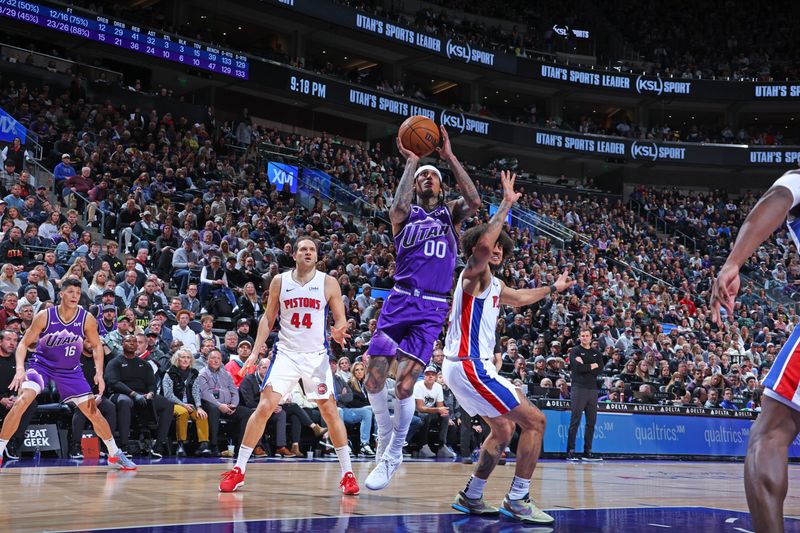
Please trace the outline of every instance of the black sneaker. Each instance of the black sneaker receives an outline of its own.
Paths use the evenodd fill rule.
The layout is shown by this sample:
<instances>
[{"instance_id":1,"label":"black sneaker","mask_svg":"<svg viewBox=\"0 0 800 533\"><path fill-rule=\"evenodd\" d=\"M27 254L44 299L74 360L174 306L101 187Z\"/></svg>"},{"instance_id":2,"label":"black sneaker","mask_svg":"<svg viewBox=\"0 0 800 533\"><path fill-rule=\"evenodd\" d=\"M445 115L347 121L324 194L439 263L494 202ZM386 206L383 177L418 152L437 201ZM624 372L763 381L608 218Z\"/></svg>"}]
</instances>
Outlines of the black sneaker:
<instances>
[{"instance_id":1,"label":"black sneaker","mask_svg":"<svg viewBox=\"0 0 800 533\"><path fill-rule=\"evenodd\" d=\"M473 464L474 461L473 460L471 456L463 456L461 460L462 464L466 464L468 465Z\"/></svg>"},{"instance_id":2,"label":"black sneaker","mask_svg":"<svg viewBox=\"0 0 800 533\"><path fill-rule=\"evenodd\" d=\"M72 444L70 447L69 458L75 460L80 460L84 459L81 448L80 444Z\"/></svg>"},{"instance_id":3,"label":"black sneaker","mask_svg":"<svg viewBox=\"0 0 800 533\"><path fill-rule=\"evenodd\" d=\"M19 460L19 454L16 444L12 444L12 442L8 442L5 449L4 454L6 459L14 461L15 460Z\"/></svg>"},{"instance_id":4,"label":"black sneaker","mask_svg":"<svg viewBox=\"0 0 800 533\"><path fill-rule=\"evenodd\" d=\"M573 452L569 451L571 452L567 452L566 459L567 461L572 462L578 462L582 459L581 458Z\"/></svg>"},{"instance_id":5,"label":"black sneaker","mask_svg":"<svg viewBox=\"0 0 800 533\"><path fill-rule=\"evenodd\" d=\"M603 458L590 452L583 454L582 461L587 462L602 462Z\"/></svg>"}]
</instances>

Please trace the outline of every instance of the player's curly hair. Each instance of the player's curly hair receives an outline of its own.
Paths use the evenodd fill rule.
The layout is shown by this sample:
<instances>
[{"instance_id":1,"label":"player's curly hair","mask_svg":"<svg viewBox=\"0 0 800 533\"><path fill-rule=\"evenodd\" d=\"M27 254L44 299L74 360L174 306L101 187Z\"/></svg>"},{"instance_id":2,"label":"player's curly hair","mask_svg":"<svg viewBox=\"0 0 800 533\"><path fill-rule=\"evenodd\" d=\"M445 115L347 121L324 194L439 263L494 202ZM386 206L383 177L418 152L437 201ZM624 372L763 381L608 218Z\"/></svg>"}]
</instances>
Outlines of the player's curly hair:
<instances>
[{"instance_id":1,"label":"player's curly hair","mask_svg":"<svg viewBox=\"0 0 800 533\"><path fill-rule=\"evenodd\" d=\"M488 224L480 224L465 231L461 238L460 243L462 252L467 259L472 255L474 248L479 240L488 229ZM504 259L509 258L513 252L514 244L510 237L505 231L501 231L497 241L502 245Z\"/></svg>"}]
</instances>

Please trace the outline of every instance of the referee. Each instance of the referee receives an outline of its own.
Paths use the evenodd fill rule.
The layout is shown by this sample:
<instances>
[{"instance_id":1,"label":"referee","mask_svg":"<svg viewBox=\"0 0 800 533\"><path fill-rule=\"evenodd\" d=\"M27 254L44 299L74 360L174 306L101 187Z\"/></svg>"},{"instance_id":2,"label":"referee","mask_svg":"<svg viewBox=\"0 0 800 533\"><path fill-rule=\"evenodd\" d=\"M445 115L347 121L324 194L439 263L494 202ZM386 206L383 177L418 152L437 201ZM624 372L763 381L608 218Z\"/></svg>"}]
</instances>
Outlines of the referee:
<instances>
[{"instance_id":1,"label":"referee","mask_svg":"<svg viewBox=\"0 0 800 533\"><path fill-rule=\"evenodd\" d=\"M584 453L581 460L592 462L602 461L602 458L592 454L592 444L597 414L598 389L596 376L600 374L603 364L600 352L591 346L592 336L592 330L585 326L581 328L579 338L581 343L570 351L570 366L572 383L571 392L571 417L568 434L567 449L567 461L577 461L581 459L574 454L576 437L582 415L586 412L586 420L584 436Z\"/></svg>"}]
</instances>

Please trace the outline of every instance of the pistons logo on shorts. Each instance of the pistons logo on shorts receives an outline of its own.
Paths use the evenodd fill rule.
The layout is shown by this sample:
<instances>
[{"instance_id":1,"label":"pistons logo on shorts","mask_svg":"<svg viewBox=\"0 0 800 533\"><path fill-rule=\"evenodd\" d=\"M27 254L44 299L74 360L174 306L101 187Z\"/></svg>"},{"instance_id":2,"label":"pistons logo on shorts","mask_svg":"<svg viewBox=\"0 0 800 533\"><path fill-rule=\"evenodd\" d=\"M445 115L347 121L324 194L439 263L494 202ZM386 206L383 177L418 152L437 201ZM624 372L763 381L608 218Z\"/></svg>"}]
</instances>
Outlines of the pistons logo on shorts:
<instances>
[{"instance_id":1,"label":"pistons logo on shorts","mask_svg":"<svg viewBox=\"0 0 800 533\"><path fill-rule=\"evenodd\" d=\"M327 385L324 383L320 383L317 388L317 392L319 395L323 395L327 393L328 389L327 390Z\"/></svg>"}]
</instances>

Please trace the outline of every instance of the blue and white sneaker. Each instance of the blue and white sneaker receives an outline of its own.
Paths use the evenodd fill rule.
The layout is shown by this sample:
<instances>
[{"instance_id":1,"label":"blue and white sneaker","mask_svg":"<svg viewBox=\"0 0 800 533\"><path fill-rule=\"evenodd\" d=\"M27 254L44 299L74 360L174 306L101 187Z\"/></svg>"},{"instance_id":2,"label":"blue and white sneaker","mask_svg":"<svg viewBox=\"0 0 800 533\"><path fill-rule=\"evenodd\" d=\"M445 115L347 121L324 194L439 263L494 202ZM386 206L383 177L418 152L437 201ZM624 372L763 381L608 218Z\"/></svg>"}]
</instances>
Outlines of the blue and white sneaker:
<instances>
[{"instance_id":1,"label":"blue and white sneaker","mask_svg":"<svg viewBox=\"0 0 800 533\"><path fill-rule=\"evenodd\" d=\"M108 458L108 462L110 466L114 466L118 469L125 471L132 471L137 470L137 465L120 450L115 455Z\"/></svg>"}]
</instances>

